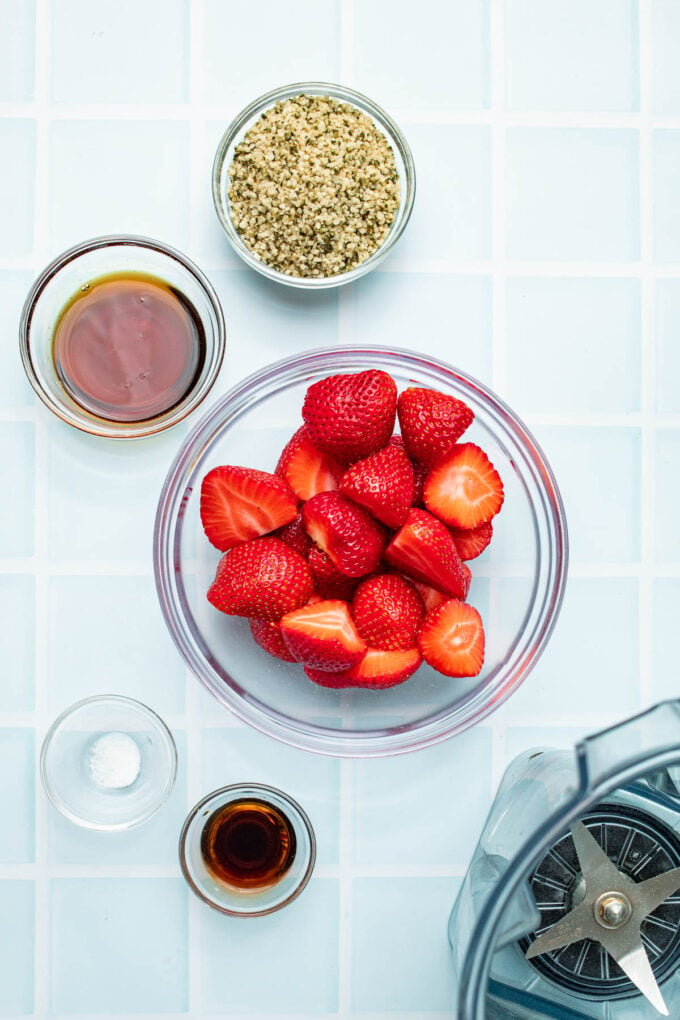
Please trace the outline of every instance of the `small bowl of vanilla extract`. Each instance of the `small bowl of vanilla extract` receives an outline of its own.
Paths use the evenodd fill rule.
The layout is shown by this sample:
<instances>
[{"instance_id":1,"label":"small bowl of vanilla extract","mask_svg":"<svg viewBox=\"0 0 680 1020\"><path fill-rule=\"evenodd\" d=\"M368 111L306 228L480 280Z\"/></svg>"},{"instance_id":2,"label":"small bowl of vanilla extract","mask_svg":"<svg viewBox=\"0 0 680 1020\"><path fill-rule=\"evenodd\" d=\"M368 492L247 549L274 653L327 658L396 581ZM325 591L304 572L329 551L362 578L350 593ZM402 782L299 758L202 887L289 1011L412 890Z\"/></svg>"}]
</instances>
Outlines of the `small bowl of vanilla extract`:
<instances>
[{"instance_id":1,"label":"small bowl of vanilla extract","mask_svg":"<svg viewBox=\"0 0 680 1020\"><path fill-rule=\"evenodd\" d=\"M196 804L185 821L180 838L179 856L183 874L193 892L208 905L225 914L242 917L264 916L280 909L295 899L307 885L315 864L316 846L314 832L309 818L297 802L281 791L265 785L241 783L228 786L215 791Z\"/></svg>"},{"instance_id":2,"label":"small bowl of vanilla extract","mask_svg":"<svg viewBox=\"0 0 680 1020\"><path fill-rule=\"evenodd\" d=\"M208 394L221 367L226 343L223 313L213 287L200 269L178 250L156 240L127 234L90 239L59 255L36 279L25 301L20 324L20 350L27 376L38 396L63 421L90 434L112 438L140 438L165 430L188 416Z\"/></svg>"}]
</instances>

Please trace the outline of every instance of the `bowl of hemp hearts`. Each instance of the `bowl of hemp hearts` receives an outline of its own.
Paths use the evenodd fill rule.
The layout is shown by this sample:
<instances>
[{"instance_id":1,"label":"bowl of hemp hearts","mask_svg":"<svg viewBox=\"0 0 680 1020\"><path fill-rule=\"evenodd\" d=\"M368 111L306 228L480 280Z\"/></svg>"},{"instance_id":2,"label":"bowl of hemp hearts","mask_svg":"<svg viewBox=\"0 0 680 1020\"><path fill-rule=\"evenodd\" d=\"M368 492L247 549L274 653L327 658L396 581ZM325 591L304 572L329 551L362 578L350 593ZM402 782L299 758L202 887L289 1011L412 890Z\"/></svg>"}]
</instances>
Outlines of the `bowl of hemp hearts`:
<instances>
[{"instance_id":1,"label":"bowl of hemp hearts","mask_svg":"<svg viewBox=\"0 0 680 1020\"><path fill-rule=\"evenodd\" d=\"M349 282L369 271L388 254L408 223L415 195L415 171L410 148L396 123L372 101L348 88L324 83L304 83L277 89L252 102L232 123L220 140L213 167L213 198L219 219L236 252L252 267L271 279L300 288L332 287Z\"/></svg>"}]
</instances>

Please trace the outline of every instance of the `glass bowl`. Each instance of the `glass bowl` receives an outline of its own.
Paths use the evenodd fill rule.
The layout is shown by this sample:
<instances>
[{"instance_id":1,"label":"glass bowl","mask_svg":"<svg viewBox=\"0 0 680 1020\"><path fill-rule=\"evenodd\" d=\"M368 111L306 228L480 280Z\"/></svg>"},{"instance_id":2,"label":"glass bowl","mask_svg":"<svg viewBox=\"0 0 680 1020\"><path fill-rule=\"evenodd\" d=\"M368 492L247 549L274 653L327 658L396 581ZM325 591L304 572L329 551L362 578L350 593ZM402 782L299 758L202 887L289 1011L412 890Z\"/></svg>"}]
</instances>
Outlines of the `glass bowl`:
<instances>
[{"instance_id":1,"label":"glass bowl","mask_svg":"<svg viewBox=\"0 0 680 1020\"><path fill-rule=\"evenodd\" d=\"M364 95L339 85L319 82L305 82L278 88L256 99L237 116L222 136L215 155L212 177L213 202L222 226L236 253L250 266L272 280L299 288L320 289L338 286L355 280L371 270L385 258L401 235L409 220L415 196L415 167L410 148L400 129L388 114ZM253 254L238 234L231 219L229 196L229 170L236 146L242 141L244 135L259 119L263 112L276 103L302 94L316 96L328 96L355 107L370 117L386 137L393 151L400 182L400 203L393 222L385 239L374 253L350 271L326 277L296 277L273 268Z\"/></svg>"},{"instance_id":2,"label":"glass bowl","mask_svg":"<svg viewBox=\"0 0 680 1020\"><path fill-rule=\"evenodd\" d=\"M43 743L40 760L41 777L46 792L53 805L69 820L84 827L100 830L119 831L133 827L149 819L165 802L173 789L177 768L177 753L173 738L165 723L150 709L136 700L116 695L102 695L82 700L64 711L51 726Z\"/></svg>"},{"instance_id":3,"label":"glass bowl","mask_svg":"<svg viewBox=\"0 0 680 1020\"><path fill-rule=\"evenodd\" d=\"M90 434L112 438L138 438L160 432L181 421L197 407L211 389L222 363L226 343L223 313L214 289L201 270L180 252L156 240L130 235L113 235L87 240L62 253L47 266L33 284L23 307L20 324L20 352L27 376L36 393L49 409L65 422ZM105 275L126 272L139 272L162 280L186 299L200 320L205 346L203 362L190 388L175 406L147 421L119 422L98 416L73 399L62 384L55 366L53 354L53 332L61 312L77 292L92 280Z\"/></svg>"},{"instance_id":4,"label":"glass bowl","mask_svg":"<svg viewBox=\"0 0 680 1020\"><path fill-rule=\"evenodd\" d=\"M533 437L510 409L481 383L438 360L407 351L369 347L320 349L280 361L252 375L229 391L201 420L183 444L167 476L157 510L154 540L155 577L162 610L175 643L195 675L221 703L259 730L298 747L343 756L383 755L415 749L457 734L483 719L520 685L538 659L552 631L561 604L567 569L567 532L562 502L551 469ZM218 613L205 598L221 554L204 537L199 515L200 484L207 471L220 464L243 465L273 471L282 448L301 423L301 407L307 386L327 375L373 368L386 370L401 389L411 385L433 388L465 400L477 416L465 436L485 449L498 470L505 485L505 505L494 521L494 540L480 558L470 562L473 577L469 600L480 611L486 631L486 661L480 677L465 679L446 679L424 663L408 681L388 690L328 689L309 681L300 666L273 658L252 641L247 620Z\"/></svg>"},{"instance_id":5,"label":"glass bowl","mask_svg":"<svg viewBox=\"0 0 680 1020\"><path fill-rule=\"evenodd\" d=\"M299 896L310 879L316 859L316 840L310 820L299 804L283 792L262 784L240 783L221 788L202 799L187 816L180 836L179 849L180 863L184 877L194 893L211 907L225 914L241 917L264 916L282 908ZM286 870L272 884L248 888L231 887L218 879L207 867L201 849L203 833L212 818L228 805L238 805L240 801L251 807L257 804L285 817L294 849L293 858Z\"/></svg>"}]
</instances>

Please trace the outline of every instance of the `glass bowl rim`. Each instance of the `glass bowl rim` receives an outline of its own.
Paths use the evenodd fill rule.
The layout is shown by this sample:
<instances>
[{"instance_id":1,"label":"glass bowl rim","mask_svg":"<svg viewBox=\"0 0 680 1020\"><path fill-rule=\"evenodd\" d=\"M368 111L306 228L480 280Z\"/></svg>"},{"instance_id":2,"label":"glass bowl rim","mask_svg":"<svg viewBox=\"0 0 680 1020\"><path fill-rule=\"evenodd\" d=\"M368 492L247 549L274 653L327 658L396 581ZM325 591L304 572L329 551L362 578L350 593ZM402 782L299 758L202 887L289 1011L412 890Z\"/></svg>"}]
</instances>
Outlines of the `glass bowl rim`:
<instances>
[{"instance_id":1,"label":"glass bowl rim","mask_svg":"<svg viewBox=\"0 0 680 1020\"><path fill-rule=\"evenodd\" d=\"M277 87L251 101L231 122L220 139L214 158L212 172L212 192L215 209L221 225L234 251L249 266L273 281L300 289L316 290L337 287L356 280L371 270L387 256L401 236L410 219L416 192L416 170L411 149L402 131L390 115L380 106L364 94L342 85L326 82L308 81ZM361 109L365 107L386 135L391 145L397 149L404 166L403 194L397 213L399 220L396 229L391 228L382 244L366 259L351 270L328 277L296 277L277 270L257 258L243 242L235 229L228 209L224 207L221 196L221 188L227 152L250 119L280 101L307 92L339 99Z\"/></svg>"},{"instance_id":2,"label":"glass bowl rim","mask_svg":"<svg viewBox=\"0 0 680 1020\"><path fill-rule=\"evenodd\" d=\"M39 767L42 784L46 794L53 805L63 816L73 823L85 828L98 831L124 831L135 827L149 820L167 801L175 785L178 768L178 756L176 742L167 724L155 711L141 701L124 695L114 694L101 694L87 697L73 703L66 708L56 717L47 730L41 746L39 761ZM112 702L131 709L151 722L165 744L170 758L170 767L168 777L160 795L146 810L143 814L133 820L110 824L94 822L72 811L58 793L47 773L47 758L54 738L64 722L82 709L91 705Z\"/></svg>"},{"instance_id":3,"label":"glass bowl rim","mask_svg":"<svg viewBox=\"0 0 680 1020\"><path fill-rule=\"evenodd\" d=\"M226 329L223 311L217 294L209 279L197 265L177 248L153 238L132 234L109 234L89 238L66 249L51 260L41 271L32 283L22 307L19 326L19 341L21 360L30 385L47 408L65 423L91 435L115 440L138 439L157 434L170 428L186 418L205 398L214 384L223 362L226 345ZM204 294L217 322L212 352L207 352L208 373L202 383L194 386L165 416L145 422L122 423L118 428L107 426L106 420L82 415L75 409L66 409L41 382L34 366L31 342L31 324L35 308L44 290L59 274L62 270L83 255L102 249L119 247L142 248L167 256L176 262L192 277Z\"/></svg>"},{"instance_id":4,"label":"glass bowl rim","mask_svg":"<svg viewBox=\"0 0 680 1020\"><path fill-rule=\"evenodd\" d=\"M315 866L317 853L316 837L310 818L297 800L282 790L263 783L253 782L238 782L221 787L204 796L189 811L183 823L178 842L179 863L184 879L197 897L214 910L226 915L241 918L262 917L278 911L296 899L308 884ZM281 902L257 911L241 911L227 907L210 898L193 879L186 862L186 847L189 831L200 811L213 802L219 800L229 803L231 798L224 799L225 794L248 791L264 794L273 795L292 807L299 817L309 839L309 859L299 881L289 895Z\"/></svg>"},{"instance_id":5,"label":"glass bowl rim","mask_svg":"<svg viewBox=\"0 0 680 1020\"><path fill-rule=\"evenodd\" d=\"M159 497L154 528L153 549L154 577L162 613L175 645L197 680L225 707L242 720L267 735L295 747L337 757L377 757L417 750L457 735L488 716L519 687L539 659L557 621L564 594L568 563L568 532L562 498L549 463L530 431L504 401L478 380L440 360L413 351L376 345L357 347L336 346L302 352L270 364L237 383L208 410L184 440L170 466ZM270 392L273 379L281 387L314 375L317 365L329 371L343 371L342 366L327 363L338 356L361 358L374 355L391 362L396 356L400 371L426 366L471 388L489 409L506 422L531 467L542 498L551 546L545 589L540 616L533 629L534 638L518 663L497 681L493 698L489 697L459 720L450 712L416 726L386 730L348 731L310 726L250 703L218 676L195 645L173 587L176 581L174 557L179 545L181 503L187 492L187 480L207 446L218 435L226 407L242 407L247 396L262 390L265 398Z\"/></svg>"}]
</instances>

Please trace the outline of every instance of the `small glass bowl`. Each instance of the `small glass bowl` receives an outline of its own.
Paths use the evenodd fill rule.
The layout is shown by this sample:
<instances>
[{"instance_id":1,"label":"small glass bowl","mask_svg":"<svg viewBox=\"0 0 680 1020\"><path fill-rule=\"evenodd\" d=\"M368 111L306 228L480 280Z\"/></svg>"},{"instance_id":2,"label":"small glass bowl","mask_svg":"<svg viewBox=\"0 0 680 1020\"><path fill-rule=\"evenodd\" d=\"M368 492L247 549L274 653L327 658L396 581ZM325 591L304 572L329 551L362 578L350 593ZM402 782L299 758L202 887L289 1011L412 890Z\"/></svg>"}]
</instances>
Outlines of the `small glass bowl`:
<instances>
[{"instance_id":1,"label":"small glass bowl","mask_svg":"<svg viewBox=\"0 0 680 1020\"><path fill-rule=\"evenodd\" d=\"M299 896L310 879L316 859L316 840L309 818L297 802L283 792L262 784L232 784L213 792L197 803L186 819L180 836L179 849L180 864L185 878L194 893L208 905L224 914L241 917L255 917L269 914L282 908ZM226 805L241 800L254 800L263 802L284 814L291 826L295 836L296 852L291 865L276 883L266 888L239 890L224 885L211 875L204 862L201 850L201 840L205 825L214 814Z\"/></svg>"},{"instance_id":2,"label":"small glass bowl","mask_svg":"<svg viewBox=\"0 0 680 1020\"><path fill-rule=\"evenodd\" d=\"M133 827L149 819L165 802L173 789L177 768L177 754L173 737L164 722L150 709L136 700L116 695L102 695L82 700L64 711L51 726L43 743L40 760L41 777L46 792L53 805L70 821L83 827L105 831L118 831Z\"/></svg>"},{"instance_id":3,"label":"small glass bowl","mask_svg":"<svg viewBox=\"0 0 680 1020\"><path fill-rule=\"evenodd\" d=\"M250 266L270 279L293 287L315 289L335 287L358 279L383 261L400 237L409 220L414 202L416 182L414 162L410 148L400 129L388 114L366 96L340 85L316 82L304 82L277 88L256 99L237 116L222 136L214 159L212 179L213 201L222 226L236 253ZM277 270L257 258L240 237L232 221L228 194L230 185L229 172L236 146L242 141L244 135L259 119L263 112L278 102L303 94L314 96L327 96L355 107L371 118L386 137L393 151L400 182L400 203L386 238L374 253L350 271L326 277L296 277Z\"/></svg>"},{"instance_id":4,"label":"small glass bowl","mask_svg":"<svg viewBox=\"0 0 680 1020\"><path fill-rule=\"evenodd\" d=\"M224 706L264 733L301 748L339 756L378 756L414 750L453 736L484 719L519 687L539 658L554 627L562 601L568 561L567 529L561 498L549 464L531 433L507 405L476 379L434 358L403 350L367 346L327 348L300 354L267 366L236 385L212 407L184 441L168 473L158 504L154 540L154 570L161 607L174 642L197 678ZM309 681L300 665L273 658L253 641L247 620L219 613L205 598L221 555L206 539L200 520L200 491L203 475L219 464L237 464L272 472L283 448L301 423L301 409L307 387L328 375L382 369L391 375L400 391L410 385L435 389L463 400L476 416L465 438L486 450L504 482L506 501L494 522L494 539L488 550L470 564L473 576L469 600L483 616L486 638L486 661L478 678L448 679L424 663L407 682L382 690L325 688Z\"/></svg>"},{"instance_id":5,"label":"small glass bowl","mask_svg":"<svg viewBox=\"0 0 680 1020\"><path fill-rule=\"evenodd\" d=\"M213 385L222 363L226 343L223 313L214 289L201 270L180 252L159 241L131 235L111 235L84 241L61 254L47 266L33 284L24 304L20 324L20 352L27 376L37 395L61 420L89 434L111 438L138 438L157 433L174 425L191 413L203 400ZM200 318L205 340L205 355L201 369L191 387L179 402L166 411L149 420L136 422L118 422L103 418L87 410L72 398L59 379L53 359L53 331L60 314L71 298L88 282L105 275L125 272L141 272L160 279L185 296Z\"/></svg>"}]
</instances>

